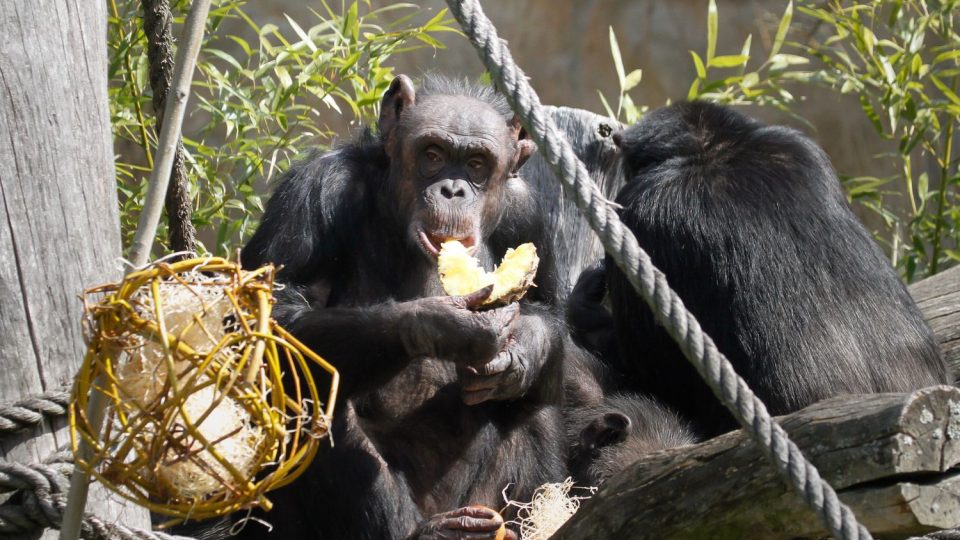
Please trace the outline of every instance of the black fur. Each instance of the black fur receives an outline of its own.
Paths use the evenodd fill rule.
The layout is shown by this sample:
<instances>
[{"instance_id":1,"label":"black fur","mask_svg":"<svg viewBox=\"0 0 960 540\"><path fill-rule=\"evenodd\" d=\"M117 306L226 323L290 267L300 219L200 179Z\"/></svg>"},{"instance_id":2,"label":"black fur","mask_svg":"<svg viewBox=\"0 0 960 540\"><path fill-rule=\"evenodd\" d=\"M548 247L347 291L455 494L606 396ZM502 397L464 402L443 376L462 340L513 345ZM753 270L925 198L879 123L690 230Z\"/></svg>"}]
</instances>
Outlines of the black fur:
<instances>
[{"instance_id":1,"label":"black fur","mask_svg":"<svg viewBox=\"0 0 960 540\"><path fill-rule=\"evenodd\" d=\"M785 414L832 395L909 390L949 381L936 341L897 275L851 210L826 155L817 145L794 129L764 125L728 108L692 101L656 110L616 137L624 153L627 183L618 196L622 218L701 324L773 414ZM700 435L711 436L736 427L733 419L719 403L609 258L605 273L615 326L613 342L592 345L607 352L607 359L626 388L656 396L693 423ZM581 291L588 293L596 287L584 286Z\"/></svg>"},{"instance_id":2,"label":"black fur","mask_svg":"<svg viewBox=\"0 0 960 540\"><path fill-rule=\"evenodd\" d=\"M269 203L259 229L242 252L243 265L251 268L267 262L282 265L278 278L286 287L276 295L275 319L341 370L341 391L333 431L334 448L325 447L302 478L271 496L276 509L262 516L275 527L269 538L442 538L450 521L443 513L473 504L502 507L501 490L511 484L509 496L523 501L538 485L563 479L565 449L560 407L562 400L562 358L569 343L559 312L560 296L551 240L545 233L541 199L533 185L508 174L470 185L460 156L471 157L456 142L463 136L502 137L511 133L520 141L503 141L499 163L521 164L532 147L515 125L504 100L489 89L431 77L414 96L412 83L401 75L384 97L380 136L367 135L328 154L310 156L287 172ZM534 288L516 309L510 307L475 313L463 308L467 301L443 296L436 273L436 262L412 233L416 226L433 231L470 231L479 222L478 256L490 268L508 248L532 240L542 260ZM424 125L446 130L452 146L443 147L446 168L438 178L421 178L411 160L421 159L417 131ZM450 115L450 107L470 107L483 114L491 132L476 133L475 118ZM505 372L489 371L488 354L510 360ZM240 535L245 539L266 536L260 524L249 523ZM456 189L437 196L439 183Z\"/></svg>"}]
</instances>

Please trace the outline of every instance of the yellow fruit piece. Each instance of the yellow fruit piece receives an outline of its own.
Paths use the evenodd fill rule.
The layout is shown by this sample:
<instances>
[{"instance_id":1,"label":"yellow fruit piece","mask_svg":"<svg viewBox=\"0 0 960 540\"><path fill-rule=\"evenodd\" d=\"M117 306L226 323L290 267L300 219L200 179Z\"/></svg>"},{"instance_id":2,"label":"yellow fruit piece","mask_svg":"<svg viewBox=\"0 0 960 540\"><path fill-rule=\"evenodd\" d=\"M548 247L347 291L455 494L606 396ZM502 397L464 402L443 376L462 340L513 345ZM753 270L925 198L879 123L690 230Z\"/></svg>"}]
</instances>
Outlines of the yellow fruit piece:
<instances>
[{"instance_id":1,"label":"yellow fruit piece","mask_svg":"<svg viewBox=\"0 0 960 540\"><path fill-rule=\"evenodd\" d=\"M447 294L454 296L466 295L492 284L494 288L489 297L484 301L483 305L502 305L521 299L532 284L539 262L535 246L530 242L508 250L500 264L493 272L488 272L483 269L476 258L469 255L468 249L457 240L442 243L438 261L438 269L442 286Z\"/></svg>"}]
</instances>

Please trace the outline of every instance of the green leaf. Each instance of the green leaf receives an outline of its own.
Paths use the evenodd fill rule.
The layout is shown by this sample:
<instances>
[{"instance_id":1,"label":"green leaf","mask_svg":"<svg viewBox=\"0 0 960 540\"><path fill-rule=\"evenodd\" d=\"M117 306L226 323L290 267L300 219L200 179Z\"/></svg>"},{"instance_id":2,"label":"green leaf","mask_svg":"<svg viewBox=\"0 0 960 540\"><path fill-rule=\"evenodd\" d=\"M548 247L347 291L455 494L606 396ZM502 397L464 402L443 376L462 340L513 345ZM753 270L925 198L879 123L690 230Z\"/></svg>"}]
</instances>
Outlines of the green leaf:
<instances>
[{"instance_id":1,"label":"green leaf","mask_svg":"<svg viewBox=\"0 0 960 540\"><path fill-rule=\"evenodd\" d=\"M610 48L618 78L620 88L623 90L625 86L626 78L624 65L622 59L621 52L612 25L609 28L609 36Z\"/></svg>"},{"instance_id":2,"label":"green leaf","mask_svg":"<svg viewBox=\"0 0 960 540\"><path fill-rule=\"evenodd\" d=\"M281 66L277 66L274 70L277 76L280 81L281 85L284 89L290 88L293 84L293 81L287 69Z\"/></svg>"},{"instance_id":3,"label":"green leaf","mask_svg":"<svg viewBox=\"0 0 960 540\"><path fill-rule=\"evenodd\" d=\"M960 57L960 50L949 50L939 54L932 60L931 64L935 65L948 60L955 60Z\"/></svg>"},{"instance_id":4,"label":"green leaf","mask_svg":"<svg viewBox=\"0 0 960 540\"><path fill-rule=\"evenodd\" d=\"M778 54L784 42L792 20L793 10L793 2L791 0L788 4L784 13L779 23L775 39L770 52L770 58Z\"/></svg>"},{"instance_id":5,"label":"green leaf","mask_svg":"<svg viewBox=\"0 0 960 540\"><path fill-rule=\"evenodd\" d=\"M955 104L960 105L960 99L955 92L944 84L937 75L930 73L930 79L934 84L943 94L948 100Z\"/></svg>"},{"instance_id":6,"label":"green leaf","mask_svg":"<svg viewBox=\"0 0 960 540\"><path fill-rule=\"evenodd\" d=\"M876 37L874 33L869 29L864 27L862 30L862 36L863 44L865 48L868 55L873 55L876 45Z\"/></svg>"},{"instance_id":7,"label":"green leaf","mask_svg":"<svg viewBox=\"0 0 960 540\"><path fill-rule=\"evenodd\" d=\"M716 56L709 60L708 61L708 67L725 68L729 68L742 66L746 64L749 59L749 57L741 55L724 55L720 56Z\"/></svg>"},{"instance_id":8,"label":"green leaf","mask_svg":"<svg viewBox=\"0 0 960 540\"><path fill-rule=\"evenodd\" d=\"M741 51L741 55L750 58L750 52L752 40L752 34L748 34L748 35L742 47Z\"/></svg>"},{"instance_id":9,"label":"green leaf","mask_svg":"<svg viewBox=\"0 0 960 540\"><path fill-rule=\"evenodd\" d=\"M780 53L770 57L769 61L771 65L770 70L781 70L792 65L801 65L809 63L809 59L803 56Z\"/></svg>"},{"instance_id":10,"label":"green leaf","mask_svg":"<svg viewBox=\"0 0 960 540\"><path fill-rule=\"evenodd\" d=\"M701 59L697 53L691 50L690 53L693 59L698 79L706 79L707 73L703 63Z\"/></svg>"},{"instance_id":11,"label":"green leaf","mask_svg":"<svg viewBox=\"0 0 960 540\"><path fill-rule=\"evenodd\" d=\"M687 100L691 101L695 99L699 96L699 88L701 79L695 79L692 84L688 92L687 96Z\"/></svg>"},{"instance_id":12,"label":"green leaf","mask_svg":"<svg viewBox=\"0 0 960 540\"><path fill-rule=\"evenodd\" d=\"M863 111L871 122L876 132L882 136L884 133L884 129L880 118L866 94L860 94L859 97L860 104Z\"/></svg>"},{"instance_id":13,"label":"green leaf","mask_svg":"<svg viewBox=\"0 0 960 540\"><path fill-rule=\"evenodd\" d=\"M715 0L709 0L708 9L708 15L707 19L708 23L707 51L706 56L708 64L712 60L715 54L718 35L718 12Z\"/></svg>"},{"instance_id":14,"label":"green leaf","mask_svg":"<svg viewBox=\"0 0 960 540\"><path fill-rule=\"evenodd\" d=\"M603 106L609 118L613 120L618 120L615 113L611 107L603 94L598 89L597 91Z\"/></svg>"},{"instance_id":15,"label":"green leaf","mask_svg":"<svg viewBox=\"0 0 960 540\"><path fill-rule=\"evenodd\" d=\"M286 19L295 32L300 38L302 43L306 45L312 52L317 52L317 47L309 36L290 16L285 14Z\"/></svg>"},{"instance_id":16,"label":"green leaf","mask_svg":"<svg viewBox=\"0 0 960 540\"><path fill-rule=\"evenodd\" d=\"M635 69L626 75L623 91L627 91L632 89L638 85L641 81L642 77L642 69Z\"/></svg>"}]
</instances>

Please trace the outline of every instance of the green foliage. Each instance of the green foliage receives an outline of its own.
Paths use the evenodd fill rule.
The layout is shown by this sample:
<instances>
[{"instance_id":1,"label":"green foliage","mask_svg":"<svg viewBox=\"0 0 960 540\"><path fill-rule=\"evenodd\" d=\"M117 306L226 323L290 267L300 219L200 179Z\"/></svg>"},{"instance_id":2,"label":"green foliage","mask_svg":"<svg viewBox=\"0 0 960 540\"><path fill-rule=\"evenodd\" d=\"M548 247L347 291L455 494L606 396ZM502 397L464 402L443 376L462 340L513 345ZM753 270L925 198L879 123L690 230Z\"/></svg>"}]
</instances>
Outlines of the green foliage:
<instances>
[{"instance_id":1,"label":"green foliage","mask_svg":"<svg viewBox=\"0 0 960 540\"><path fill-rule=\"evenodd\" d=\"M196 73L183 138L187 153L189 192L195 208L193 220L202 238L213 239L205 248L214 254L229 255L252 231L263 205L264 185L255 183L273 178L297 156L313 148L328 148L335 136L323 118L343 116L353 124L375 119L380 97L394 76L388 62L392 55L424 47L443 48L436 35L454 31L444 9L424 22L414 22L421 14L417 5L397 3L374 10L368 1L341 2L335 9L325 0L320 0L312 26L307 27L287 16L287 30L272 24L259 24L243 11L245 0L214 0ZM108 42L111 115L118 152L117 174L124 245L130 245L143 199L156 145L155 119L151 104L146 45L138 0L111 0ZM172 2L175 15L184 15L188 2ZM162 243L166 233L162 226L159 236ZM224 28L240 28L227 33Z\"/></svg>"},{"instance_id":2,"label":"green foliage","mask_svg":"<svg viewBox=\"0 0 960 540\"><path fill-rule=\"evenodd\" d=\"M717 55L718 12L715 0L709 0L706 53L702 56L690 50L695 77L685 98L702 99L729 105L751 104L774 107L791 114L796 101L793 93L804 84L824 85L843 94L856 94L862 110L881 138L897 141L897 151L882 157L893 160L897 174L884 178L862 176L842 177L850 201L879 215L887 227L875 233L877 240L890 249L891 259L909 282L923 275L931 275L960 260L960 201L956 190L960 180L953 151L954 131L960 116L957 78L960 72L960 39L956 32L959 0L932 2L924 0L863 0L857 3L830 0L826 3L805 2L797 7L797 15L819 32L806 44L786 41L795 18L793 2L789 2L779 22L770 51L758 67L750 69L752 35L746 38L739 54ZM612 108L601 93L601 101L609 116L632 124L649 109L646 105L637 106L628 94L640 81L626 76L616 39L611 28L611 50L621 86L616 110ZM922 156L935 164L918 171L916 164ZM903 196L909 201L906 205L896 204Z\"/></svg>"},{"instance_id":3,"label":"green foliage","mask_svg":"<svg viewBox=\"0 0 960 540\"><path fill-rule=\"evenodd\" d=\"M800 71L798 67L810 63L805 57L780 52L793 17L793 3L789 3L780 21L774 43L769 54L756 69L747 70L751 57L752 35L747 36L738 54L716 55L720 15L715 0L710 0L708 5L707 48L703 56L694 51L689 51L693 62L695 77L686 96L687 100L700 99L728 105L752 104L775 107L788 113L795 100L793 94L784 87L792 81L805 80L811 76L810 72ZM637 69L626 75L616 38L611 27L610 32L610 47L620 83L617 109L611 108L604 96L600 94L602 105L609 116L626 123L637 122L650 107L646 105L636 105L628 93L639 84L641 70Z\"/></svg>"},{"instance_id":4,"label":"green foliage","mask_svg":"<svg viewBox=\"0 0 960 540\"><path fill-rule=\"evenodd\" d=\"M887 0L850 4L831 0L830 4L802 6L800 12L817 20L829 35L810 44L795 46L822 64L815 81L827 84L842 93L856 95L863 111L880 137L897 142L897 150L889 155L901 173L888 178L854 177L847 179L848 195L883 217L889 229L881 233L881 240L890 246L893 259L908 280L935 273L960 259L960 201L957 196L958 174L953 149L954 131L960 118L960 99L957 95L957 77L960 72L960 38L957 34L958 1L928 2L924 0ZM891 207L895 197L907 197L907 212L894 212ZM930 157L936 166L918 167L919 157Z\"/></svg>"}]
</instances>

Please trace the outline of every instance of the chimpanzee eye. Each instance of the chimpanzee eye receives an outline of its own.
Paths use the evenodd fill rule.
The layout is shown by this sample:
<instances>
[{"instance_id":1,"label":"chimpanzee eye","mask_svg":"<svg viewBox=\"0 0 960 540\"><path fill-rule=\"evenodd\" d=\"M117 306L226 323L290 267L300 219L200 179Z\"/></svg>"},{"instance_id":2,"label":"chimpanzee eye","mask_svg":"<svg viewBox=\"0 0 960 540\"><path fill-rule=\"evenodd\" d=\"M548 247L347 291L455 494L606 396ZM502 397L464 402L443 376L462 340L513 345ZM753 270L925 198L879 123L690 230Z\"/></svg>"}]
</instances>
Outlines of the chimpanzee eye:
<instances>
[{"instance_id":1,"label":"chimpanzee eye","mask_svg":"<svg viewBox=\"0 0 960 540\"><path fill-rule=\"evenodd\" d=\"M469 168L475 171L482 170L486 163L480 158L471 158L467 164Z\"/></svg>"},{"instance_id":2,"label":"chimpanzee eye","mask_svg":"<svg viewBox=\"0 0 960 540\"><path fill-rule=\"evenodd\" d=\"M423 152L419 161L421 173L426 177L432 177L438 173L443 169L445 162L445 155L441 149L435 146L428 146Z\"/></svg>"}]
</instances>

